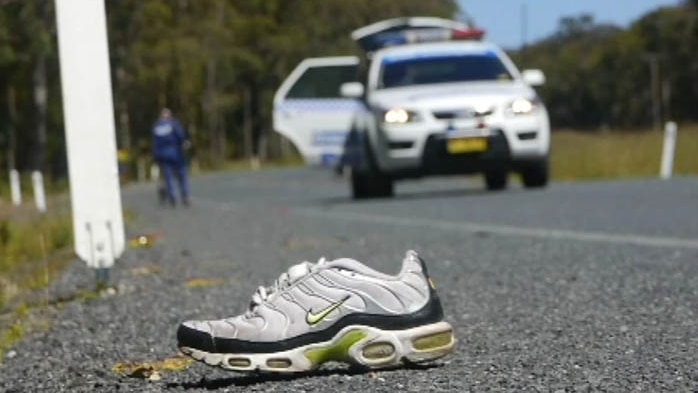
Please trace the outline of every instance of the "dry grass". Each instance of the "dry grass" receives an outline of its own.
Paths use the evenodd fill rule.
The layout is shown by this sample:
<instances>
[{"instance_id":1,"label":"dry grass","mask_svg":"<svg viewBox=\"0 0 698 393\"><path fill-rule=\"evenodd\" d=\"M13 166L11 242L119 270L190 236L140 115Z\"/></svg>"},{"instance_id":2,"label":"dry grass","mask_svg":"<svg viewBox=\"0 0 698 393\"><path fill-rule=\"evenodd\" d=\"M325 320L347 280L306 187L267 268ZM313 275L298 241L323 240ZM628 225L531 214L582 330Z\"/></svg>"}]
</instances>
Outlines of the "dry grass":
<instances>
[{"instance_id":1,"label":"dry grass","mask_svg":"<svg viewBox=\"0 0 698 393\"><path fill-rule=\"evenodd\" d=\"M46 287L50 282L51 278L56 276L72 258L70 247L72 243L72 223L65 197L52 198L48 214L39 214L29 203L18 207L9 206L5 203L0 203L0 312L14 298L31 291Z\"/></svg>"},{"instance_id":2,"label":"dry grass","mask_svg":"<svg viewBox=\"0 0 698 393\"><path fill-rule=\"evenodd\" d=\"M47 287L53 279L58 276L73 258L70 248L72 244L72 225L66 196L56 196L49 199L49 211L45 214L38 213L30 200L17 208L0 200L0 364L5 356L6 350L10 348L28 331L36 327L29 316L29 310L23 300L31 293Z\"/></svg>"},{"instance_id":3,"label":"dry grass","mask_svg":"<svg viewBox=\"0 0 698 393\"><path fill-rule=\"evenodd\" d=\"M564 130L553 133L552 144L552 174L554 179L568 181L583 179L601 179L639 177L656 177L659 173L663 139L663 132L647 131L634 131L595 133ZM684 125L679 128L674 167L674 175L698 175L698 125Z\"/></svg>"}]
</instances>

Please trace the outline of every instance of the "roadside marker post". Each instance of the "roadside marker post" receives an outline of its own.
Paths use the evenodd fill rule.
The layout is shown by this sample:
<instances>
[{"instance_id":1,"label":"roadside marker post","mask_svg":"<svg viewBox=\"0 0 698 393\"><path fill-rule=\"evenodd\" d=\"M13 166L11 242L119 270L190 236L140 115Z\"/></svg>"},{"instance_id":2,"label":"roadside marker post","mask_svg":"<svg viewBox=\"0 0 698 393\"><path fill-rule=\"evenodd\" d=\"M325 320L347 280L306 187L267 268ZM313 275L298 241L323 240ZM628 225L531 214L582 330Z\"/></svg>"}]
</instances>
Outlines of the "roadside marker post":
<instances>
[{"instance_id":1,"label":"roadside marker post","mask_svg":"<svg viewBox=\"0 0 698 393\"><path fill-rule=\"evenodd\" d=\"M64 116L69 169L70 189L76 254L96 271L97 284L98 288L105 286L109 278L109 270L124 251L125 242L119 180L106 21L105 0L55 0Z\"/></svg>"},{"instance_id":2,"label":"roadside marker post","mask_svg":"<svg viewBox=\"0 0 698 393\"><path fill-rule=\"evenodd\" d=\"M665 129L660 171L660 177L663 179L668 179L672 177L674 159L678 128L676 122L667 122L665 125Z\"/></svg>"},{"instance_id":3,"label":"roadside marker post","mask_svg":"<svg viewBox=\"0 0 698 393\"><path fill-rule=\"evenodd\" d=\"M21 205L22 201L22 194L21 189L20 176L19 171L15 169L11 169L9 174L10 178L11 197L13 205L17 206Z\"/></svg>"},{"instance_id":4,"label":"roadside marker post","mask_svg":"<svg viewBox=\"0 0 698 393\"><path fill-rule=\"evenodd\" d=\"M44 182L42 173L39 171L33 171L31 175L32 181L32 186L34 195L35 203L37 210L41 213L45 213L47 210Z\"/></svg>"}]
</instances>

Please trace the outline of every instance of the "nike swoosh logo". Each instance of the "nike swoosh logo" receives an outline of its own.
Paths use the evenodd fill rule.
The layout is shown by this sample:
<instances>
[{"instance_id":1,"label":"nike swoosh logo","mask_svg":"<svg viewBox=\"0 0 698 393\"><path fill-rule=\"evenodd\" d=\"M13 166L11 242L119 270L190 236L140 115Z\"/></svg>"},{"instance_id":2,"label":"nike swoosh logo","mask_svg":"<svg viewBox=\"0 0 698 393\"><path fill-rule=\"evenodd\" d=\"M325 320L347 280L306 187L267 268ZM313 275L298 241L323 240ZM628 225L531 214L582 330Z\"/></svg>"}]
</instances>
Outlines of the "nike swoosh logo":
<instances>
[{"instance_id":1,"label":"nike swoosh logo","mask_svg":"<svg viewBox=\"0 0 698 393\"><path fill-rule=\"evenodd\" d=\"M310 326L314 326L318 324L324 320L330 313L337 309L348 300L350 296L348 295L343 299L330 305L321 311L317 313L313 313L312 309L308 310L306 317L306 321Z\"/></svg>"}]
</instances>

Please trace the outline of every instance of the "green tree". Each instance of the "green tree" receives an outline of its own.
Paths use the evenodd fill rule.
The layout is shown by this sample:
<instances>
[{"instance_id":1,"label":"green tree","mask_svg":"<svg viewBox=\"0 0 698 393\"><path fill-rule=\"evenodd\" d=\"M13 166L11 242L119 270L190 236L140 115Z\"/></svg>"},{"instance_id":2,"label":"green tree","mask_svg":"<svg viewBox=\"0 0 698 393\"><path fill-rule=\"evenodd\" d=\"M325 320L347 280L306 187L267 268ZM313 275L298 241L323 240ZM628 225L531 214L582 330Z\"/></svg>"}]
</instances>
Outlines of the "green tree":
<instances>
[{"instance_id":1,"label":"green tree","mask_svg":"<svg viewBox=\"0 0 698 393\"><path fill-rule=\"evenodd\" d=\"M658 114L661 119L698 120L698 112L695 107L698 91L698 27L695 1L678 6L660 8L643 16L626 30L611 26L598 25L588 16L563 18L557 33L512 55L525 67L538 67L546 71L549 83L540 91L550 110L553 124L558 127L573 127L596 128L610 125L625 127L652 124ZM654 108L662 109L656 115Z\"/></svg>"}]
</instances>

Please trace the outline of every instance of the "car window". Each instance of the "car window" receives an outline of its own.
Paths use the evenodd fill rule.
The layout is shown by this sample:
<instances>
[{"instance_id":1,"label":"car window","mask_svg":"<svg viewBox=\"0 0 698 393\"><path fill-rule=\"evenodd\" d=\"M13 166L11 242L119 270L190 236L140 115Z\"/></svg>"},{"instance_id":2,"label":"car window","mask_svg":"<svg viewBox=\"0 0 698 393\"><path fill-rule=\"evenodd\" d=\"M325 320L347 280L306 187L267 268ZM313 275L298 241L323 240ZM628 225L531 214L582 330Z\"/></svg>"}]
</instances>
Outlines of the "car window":
<instances>
[{"instance_id":1,"label":"car window","mask_svg":"<svg viewBox=\"0 0 698 393\"><path fill-rule=\"evenodd\" d=\"M313 98L341 98L340 92L340 88L343 83L357 81L357 65L339 65L337 66L330 66L314 67L308 68L287 93L286 98L294 99Z\"/></svg>"},{"instance_id":2,"label":"car window","mask_svg":"<svg viewBox=\"0 0 698 393\"><path fill-rule=\"evenodd\" d=\"M378 88L386 88L424 84L472 81L507 80L511 80L512 76L500 59L495 53L482 53L474 54L463 54L422 55L418 56L394 58L385 58L382 63L381 73L379 79Z\"/></svg>"}]
</instances>

